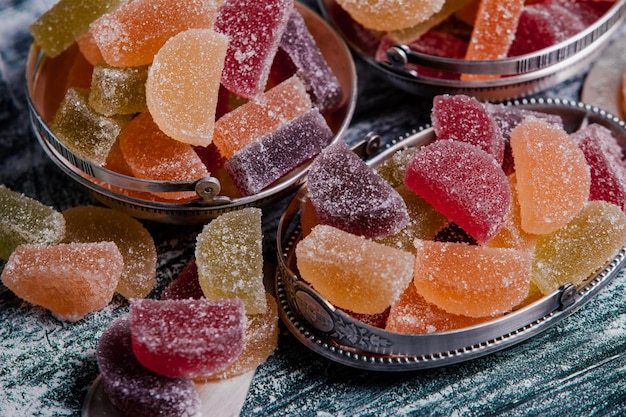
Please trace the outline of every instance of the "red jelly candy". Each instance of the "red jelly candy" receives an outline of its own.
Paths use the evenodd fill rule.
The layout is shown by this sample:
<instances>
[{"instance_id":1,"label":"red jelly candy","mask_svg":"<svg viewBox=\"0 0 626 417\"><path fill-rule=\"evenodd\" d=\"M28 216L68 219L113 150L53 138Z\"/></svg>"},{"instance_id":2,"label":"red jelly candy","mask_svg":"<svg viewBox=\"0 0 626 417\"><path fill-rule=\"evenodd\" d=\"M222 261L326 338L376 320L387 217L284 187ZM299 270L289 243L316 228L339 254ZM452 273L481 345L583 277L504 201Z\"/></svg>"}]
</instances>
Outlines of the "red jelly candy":
<instances>
[{"instance_id":1,"label":"red jelly candy","mask_svg":"<svg viewBox=\"0 0 626 417\"><path fill-rule=\"evenodd\" d=\"M424 148L412 159L407 168L405 182L408 187L476 239L478 243L485 243L495 236L506 220L511 198L509 183L501 167L492 156L473 145L464 142L452 140L437 140Z\"/></svg>"},{"instance_id":2,"label":"red jelly candy","mask_svg":"<svg viewBox=\"0 0 626 417\"><path fill-rule=\"evenodd\" d=\"M200 377L224 369L237 358L243 349L246 323L244 304L239 298L214 300L202 299L168 300L134 299L130 305L130 317L133 351L138 360L147 368L161 375L172 377Z\"/></svg>"},{"instance_id":3,"label":"red jelly candy","mask_svg":"<svg viewBox=\"0 0 626 417\"><path fill-rule=\"evenodd\" d=\"M192 260L178 275L175 280L170 283L161 294L161 300L172 299L200 299L205 297L198 280L198 275L197 266L195 260Z\"/></svg>"}]
</instances>

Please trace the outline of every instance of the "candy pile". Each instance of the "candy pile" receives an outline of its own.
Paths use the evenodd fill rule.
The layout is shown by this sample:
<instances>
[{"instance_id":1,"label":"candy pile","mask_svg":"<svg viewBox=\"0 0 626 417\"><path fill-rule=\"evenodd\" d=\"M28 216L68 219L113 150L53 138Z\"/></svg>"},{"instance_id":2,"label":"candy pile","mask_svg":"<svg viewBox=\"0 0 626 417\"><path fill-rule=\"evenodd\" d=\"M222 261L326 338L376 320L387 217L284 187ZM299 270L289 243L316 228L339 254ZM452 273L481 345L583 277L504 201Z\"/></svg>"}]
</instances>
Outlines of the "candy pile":
<instances>
[{"instance_id":1,"label":"candy pile","mask_svg":"<svg viewBox=\"0 0 626 417\"><path fill-rule=\"evenodd\" d=\"M341 87L292 0L255 1L251 0L189 0L172 2L167 0L95 1L61 0L29 27L35 41L50 58L66 53L73 59L69 69L65 96L49 125L59 140L78 156L121 174L142 179L191 182L212 175L227 183L221 188L235 197L256 194L302 163L314 156L335 136L324 118L340 105L343 98ZM139 198L161 201L183 201L194 197L196 193L143 193L115 189Z\"/></svg>"},{"instance_id":2,"label":"candy pile","mask_svg":"<svg viewBox=\"0 0 626 417\"><path fill-rule=\"evenodd\" d=\"M295 247L298 274L332 304L361 321L395 332L440 332L488 321L528 304L570 282L579 286L626 245L626 168L622 149L609 129L595 122L573 133L567 133L559 116L523 109L485 103L464 95L435 96L431 116L435 140L423 147L400 150L373 171L341 142L325 148L311 166L308 181L309 198L301 213L302 238Z\"/></svg>"},{"instance_id":3,"label":"candy pile","mask_svg":"<svg viewBox=\"0 0 626 417\"><path fill-rule=\"evenodd\" d=\"M611 0L540 0L536 1L512 0L460 0L404 1L390 0L378 1L374 7L368 2L349 0L336 0L340 7L338 19L343 30L366 52L382 62L387 62L386 51L393 44L405 44L417 52L440 57L473 60L494 60L528 54L564 41L582 31L605 14L615 2ZM460 74L409 64L407 68L415 70L422 76L447 79L477 80L494 78L499 75Z\"/></svg>"}]
</instances>

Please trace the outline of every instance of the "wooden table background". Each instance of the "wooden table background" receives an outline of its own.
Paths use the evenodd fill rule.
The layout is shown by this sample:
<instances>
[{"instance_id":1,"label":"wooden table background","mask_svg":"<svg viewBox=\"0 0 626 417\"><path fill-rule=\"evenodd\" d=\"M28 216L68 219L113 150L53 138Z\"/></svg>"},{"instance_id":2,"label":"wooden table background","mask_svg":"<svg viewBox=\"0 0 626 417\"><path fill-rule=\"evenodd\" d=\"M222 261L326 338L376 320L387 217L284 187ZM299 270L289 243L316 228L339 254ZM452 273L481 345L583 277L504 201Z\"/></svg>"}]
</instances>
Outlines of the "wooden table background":
<instances>
[{"instance_id":1,"label":"wooden table background","mask_svg":"<svg viewBox=\"0 0 626 417\"><path fill-rule=\"evenodd\" d=\"M283 329L274 355L258 369L242 412L243 416L487 416L624 416L626 406L626 278L621 273L608 287L574 314L532 339L498 353L463 363L430 370L401 373L368 372L343 366L320 357L303 347L296 339ZM93 352L104 327L113 319L128 310L125 301L118 297L106 308L76 323L61 323L44 311L22 302L0 283L0 417L44 416L79 416L82 402L90 385L98 374ZM60 210L79 205L96 203L84 191L65 177L45 156L30 130L25 99L24 62L31 39L26 27L53 4L54 0L0 0L0 182ZM402 92L369 73L363 63L357 60L359 96L353 122L344 139L352 144L372 129L390 141L428 121L430 102ZM191 259L198 228L145 223L156 241L158 253L158 285L152 295L156 296ZM275 227L286 200L264 209L264 250L268 260L275 260ZM542 96L579 99L585 73L546 92ZM303 1L308 5L316 9L314 1Z\"/></svg>"}]
</instances>

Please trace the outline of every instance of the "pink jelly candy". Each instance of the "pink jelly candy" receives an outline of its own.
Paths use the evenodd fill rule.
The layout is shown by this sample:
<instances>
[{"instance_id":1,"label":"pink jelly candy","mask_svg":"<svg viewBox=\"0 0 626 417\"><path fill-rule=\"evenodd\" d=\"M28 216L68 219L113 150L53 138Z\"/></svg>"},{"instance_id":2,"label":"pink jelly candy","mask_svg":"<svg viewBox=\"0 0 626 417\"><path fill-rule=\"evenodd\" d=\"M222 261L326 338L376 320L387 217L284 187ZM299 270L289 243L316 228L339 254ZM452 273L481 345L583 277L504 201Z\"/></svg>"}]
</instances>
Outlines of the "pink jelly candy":
<instances>
[{"instance_id":1,"label":"pink jelly candy","mask_svg":"<svg viewBox=\"0 0 626 417\"><path fill-rule=\"evenodd\" d=\"M463 95L441 95L434 98L431 116L433 126L438 140L444 140L449 139L466 142L474 145L492 155L498 163L502 164L504 153L504 142L500 130L483 105L475 98Z\"/></svg>"},{"instance_id":2,"label":"pink jelly candy","mask_svg":"<svg viewBox=\"0 0 626 417\"><path fill-rule=\"evenodd\" d=\"M327 147L310 166L307 184L310 198L320 223L332 226L350 233L372 238L389 236L398 232L408 224L409 216L406 204L398 192L368 166L343 142L339 141Z\"/></svg>"},{"instance_id":3,"label":"pink jelly candy","mask_svg":"<svg viewBox=\"0 0 626 417\"><path fill-rule=\"evenodd\" d=\"M109 401L117 408L129 416L150 417L162 415L172 417L190 417L198 415L200 411L200 401L193 382L189 379L183 378L169 378L155 373L142 366L134 355L132 349L130 321L128 315L124 315L107 326L98 343L96 351L96 357L102 380L103 387Z\"/></svg>"},{"instance_id":4,"label":"pink jelly candy","mask_svg":"<svg viewBox=\"0 0 626 417\"><path fill-rule=\"evenodd\" d=\"M437 140L424 148L412 159L407 168L405 179L406 185L467 232L479 243L485 243L496 235L506 220L511 198L509 183L501 167L492 156L475 146L464 142L453 140Z\"/></svg>"},{"instance_id":5,"label":"pink jelly candy","mask_svg":"<svg viewBox=\"0 0 626 417\"><path fill-rule=\"evenodd\" d=\"M244 304L239 298L214 300L203 299L167 300L135 299L130 302L130 320L133 352L139 361L147 368L161 375L172 377L199 377L224 369L237 358L243 349L246 321Z\"/></svg>"},{"instance_id":6,"label":"pink jelly candy","mask_svg":"<svg viewBox=\"0 0 626 417\"><path fill-rule=\"evenodd\" d=\"M626 165L622 162L623 155L622 150L609 129L598 124L592 124L571 135L583 152L590 167L591 181L589 200L603 200L615 204L626 212Z\"/></svg>"},{"instance_id":7,"label":"pink jelly candy","mask_svg":"<svg viewBox=\"0 0 626 417\"><path fill-rule=\"evenodd\" d=\"M214 30L225 35L229 38L229 44L226 56L225 65L222 75L222 84L232 92L243 97L252 98L258 95L264 90L269 74L270 69L293 6L293 0L226 0L219 8Z\"/></svg>"}]
</instances>

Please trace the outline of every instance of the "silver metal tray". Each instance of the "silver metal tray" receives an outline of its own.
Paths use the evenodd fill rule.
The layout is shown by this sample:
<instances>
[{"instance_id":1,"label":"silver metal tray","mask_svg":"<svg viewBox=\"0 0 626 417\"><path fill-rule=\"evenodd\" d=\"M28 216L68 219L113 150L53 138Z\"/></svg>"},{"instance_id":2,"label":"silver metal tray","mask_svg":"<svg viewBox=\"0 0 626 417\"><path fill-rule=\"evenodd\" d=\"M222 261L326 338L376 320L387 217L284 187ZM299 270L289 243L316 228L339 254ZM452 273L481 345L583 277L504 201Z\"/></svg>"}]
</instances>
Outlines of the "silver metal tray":
<instances>
[{"instance_id":1,"label":"silver metal tray","mask_svg":"<svg viewBox=\"0 0 626 417\"><path fill-rule=\"evenodd\" d=\"M177 224L203 224L223 213L251 206L262 207L294 191L303 181L310 162L302 164L262 191L252 196L243 197L220 194L221 186L219 179L210 177L194 182L174 182L143 180L119 174L76 156L55 137L48 124L52 119L64 94L63 86L71 62L77 52L76 47L53 59L47 58L38 47L34 45L30 49L26 67L30 120L37 139L49 158L67 175L86 189L100 202L138 218ZM319 15L297 1L295 5L304 18L307 26L342 87L343 99L339 107L324 117L335 135L333 141L339 140L350 124L356 104L357 86L356 71L351 53L343 40ZM196 191L198 198L187 203L175 203L156 201L131 196L114 191L113 187L142 192L163 192Z\"/></svg>"},{"instance_id":2,"label":"silver metal tray","mask_svg":"<svg viewBox=\"0 0 626 417\"><path fill-rule=\"evenodd\" d=\"M574 312L592 298L626 266L626 244L613 259L609 259L604 267L578 287L567 283L554 292L528 305L494 320L453 331L423 334L404 334L388 331L362 323L333 306L296 274L295 248L301 237L299 218L302 205L307 200L307 190L304 184L288 205L280 221L277 234L278 265L275 283L280 316L291 333L308 348L328 359L357 368L385 371L403 371L436 367L469 360L501 350L521 342L549 328ZM567 100L549 99L522 99L507 104L560 115L568 132L572 132L591 122L600 123L610 129L622 147L626 150L626 126L620 119L598 108ZM399 150L428 144L435 139L433 128L425 127L389 144L383 152L379 151L376 135L370 135L354 149L358 154L367 156L369 165L376 166Z\"/></svg>"},{"instance_id":3,"label":"silver metal tray","mask_svg":"<svg viewBox=\"0 0 626 417\"><path fill-rule=\"evenodd\" d=\"M567 40L547 48L525 55L500 60L470 61L459 59L443 58L412 51L405 45L397 45L390 48L387 52L389 63L383 63L376 60L371 54L366 52L362 42L346 28L346 12L342 10L335 0L317 0L325 17L344 38L352 50L365 61L366 65L394 85L410 93L428 97L444 93L472 95L482 100L506 100L528 96L545 90L582 73L592 64L626 16L626 0L617 0L604 16L581 32ZM419 64L430 68L450 71L454 73L485 74L493 74L504 75L498 79L479 81L448 80L420 75L405 68L406 63Z\"/></svg>"}]
</instances>

